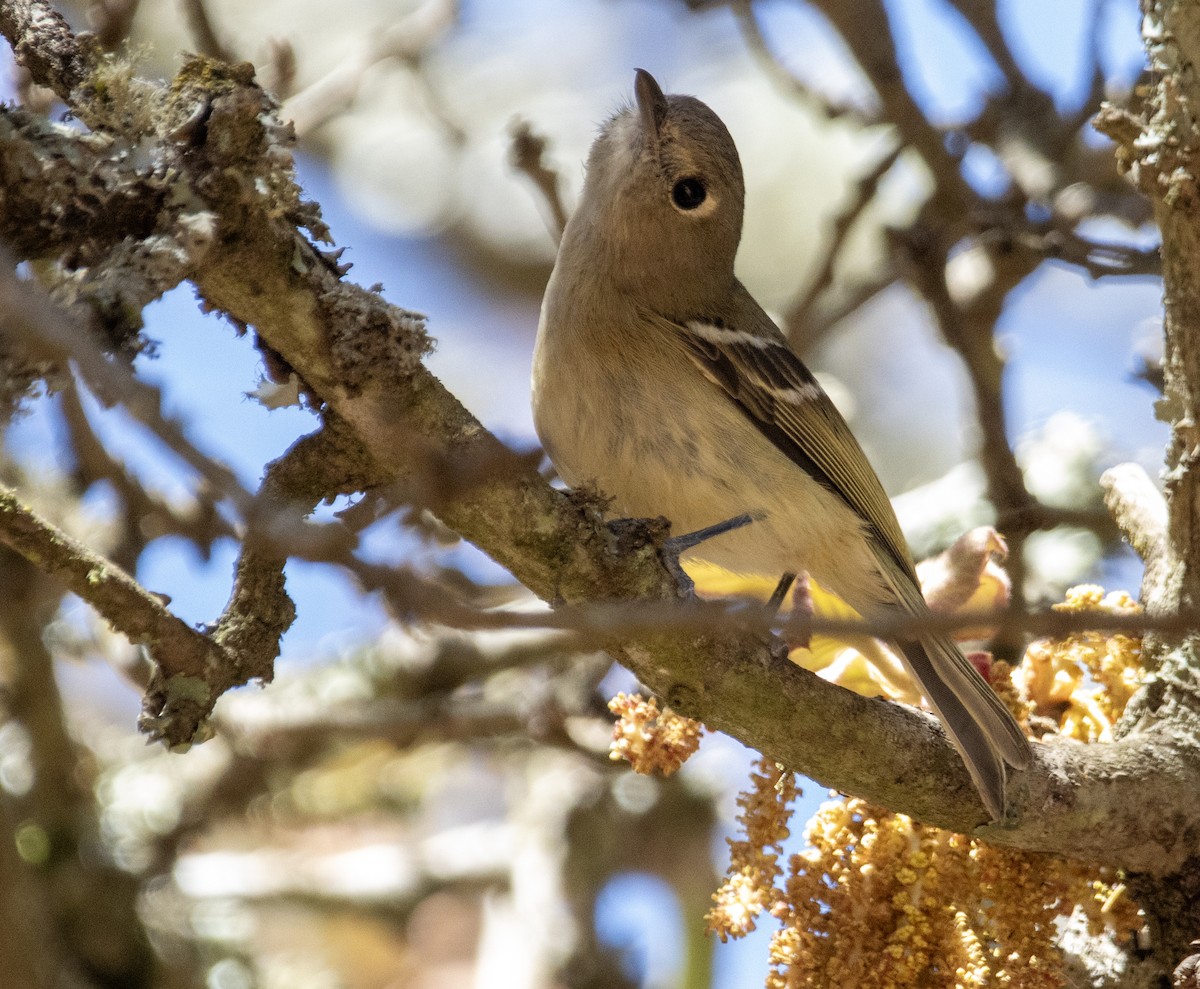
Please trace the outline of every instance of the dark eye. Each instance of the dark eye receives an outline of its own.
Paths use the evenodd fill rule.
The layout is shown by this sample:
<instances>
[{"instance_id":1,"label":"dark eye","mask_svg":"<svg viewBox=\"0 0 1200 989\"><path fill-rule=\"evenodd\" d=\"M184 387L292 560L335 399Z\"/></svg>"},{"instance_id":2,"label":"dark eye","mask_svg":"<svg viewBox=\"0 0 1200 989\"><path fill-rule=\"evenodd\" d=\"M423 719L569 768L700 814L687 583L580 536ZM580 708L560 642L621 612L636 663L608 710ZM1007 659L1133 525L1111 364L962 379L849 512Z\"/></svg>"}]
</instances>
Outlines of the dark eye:
<instances>
[{"instance_id":1,"label":"dark eye","mask_svg":"<svg viewBox=\"0 0 1200 989\"><path fill-rule=\"evenodd\" d=\"M706 190L702 181L695 177L686 177L676 182L672 190L672 198L676 206L683 210L693 210L702 204L706 198Z\"/></svg>"}]
</instances>

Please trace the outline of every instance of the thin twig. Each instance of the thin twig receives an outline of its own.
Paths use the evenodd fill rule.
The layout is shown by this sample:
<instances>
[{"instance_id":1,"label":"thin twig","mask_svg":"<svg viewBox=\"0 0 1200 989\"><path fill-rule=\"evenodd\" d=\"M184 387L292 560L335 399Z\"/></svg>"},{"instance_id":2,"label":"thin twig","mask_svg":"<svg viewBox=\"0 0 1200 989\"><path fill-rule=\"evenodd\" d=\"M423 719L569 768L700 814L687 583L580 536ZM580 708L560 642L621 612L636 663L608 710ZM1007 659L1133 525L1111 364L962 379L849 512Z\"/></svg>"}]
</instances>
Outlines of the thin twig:
<instances>
[{"instance_id":1,"label":"thin twig","mask_svg":"<svg viewBox=\"0 0 1200 989\"><path fill-rule=\"evenodd\" d=\"M297 134L303 138L336 115L350 108L356 100L367 71L379 65L394 61L407 67L424 92L427 105L450 138L459 144L466 138L461 126L451 118L438 91L433 87L421 65L421 56L455 21L459 15L458 0L429 0L363 44L361 52L344 60L326 75L288 98L281 111L283 118L292 120Z\"/></svg>"},{"instance_id":2,"label":"thin twig","mask_svg":"<svg viewBox=\"0 0 1200 989\"><path fill-rule=\"evenodd\" d=\"M1089 82L1088 89L1076 113L1068 119L1067 126L1077 130L1087 126L1104 99L1107 82L1104 71L1102 57L1104 38L1105 19L1110 5L1108 0L1094 0L1090 12L1088 28L1085 40L1089 70Z\"/></svg>"},{"instance_id":3,"label":"thin twig","mask_svg":"<svg viewBox=\"0 0 1200 989\"><path fill-rule=\"evenodd\" d=\"M1109 468L1099 479L1105 494L1105 503L1127 540L1144 563L1141 598L1148 602L1159 600L1163 593L1168 563L1168 510L1166 500L1154 482L1139 464L1127 463Z\"/></svg>"},{"instance_id":4,"label":"thin twig","mask_svg":"<svg viewBox=\"0 0 1200 989\"><path fill-rule=\"evenodd\" d=\"M518 118L511 126L510 164L531 180L548 210L547 227L555 243L559 243L568 220L568 214L561 198L560 177L557 172L546 165L544 159L547 143L546 139L533 131L528 121Z\"/></svg>"},{"instance_id":5,"label":"thin twig","mask_svg":"<svg viewBox=\"0 0 1200 989\"><path fill-rule=\"evenodd\" d=\"M227 49L218 38L204 0L181 0L190 31L198 49L201 53L228 63L236 62L236 56Z\"/></svg>"},{"instance_id":6,"label":"thin twig","mask_svg":"<svg viewBox=\"0 0 1200 989\"><path fill-rule=\"evenodd\" d=\"M211 485L213 491L229 499L244 519L251 514L254 499L229 468L199 451L186 436L182 423L164 412L159 389L139 379L123 364L108 359L84 328L70 320L34 283L18 279L9 260L0 255L0 310L5 316L0 332L45 358L61 364L73 361L81 376L91 390L106 399L121 402L134 417Z\"/></svg>"},{"instance_id":7,"label":"thin twig","mask_svg":"<svg viewBox=\"0 0 1200 989\"><path fill-rule=\"evenodd\" d=\"M927 165L935 180L939 218L949 224L957 221L979 198L960 172L958 159L947 150L944 134L928 120L907 85L883 0L813 0L813 5L822 12L843 37L856 60L874 87L882 106L881 118L896 127L902 141L915 149Z\"/></svg>"},{"instance_id":8,"label":"thin twig","mask_svg":"<svg viewBox=\"0 0 1200 989\"><path fill-rule=\"evenodd\" d=\"M794 345L803 350L808 341L800 342L798 335L810 326L813 310L821 294L832 284L837 263L850 231L866 209L874 200L880 183L905 149L903 145L898 145L888 152L857 181L851 201L835 220L824 254L823 264L800 299L792 306L785 317L787 332Z\"/></svg>"},{"instance_id":9,"label":"thin twig","mask_svg":"<svg viewBox=\"0 0 1200 989\"><path fill-rule=\"evenodd\" d=\"M850 119L865 127L877 123L878 119L861 106L849 101L837 101L819 92L788 69L771 49L764 35L755 10L754 0L735 0L729 5L736 19L746 45L769 75L784 91L801 98L804 102L817 108L828 119Z\"/></svg>"},{"instance_id":10,"label":"thin twig","mask_svg":"<svg viewBox=\"0 0 1200 989\"><path fill-rule=\"evenodd\" d=\"M114 51L128 38L132 24L140 5L140 0L91 0L88 9L89 18L93 21L99 42L106 51Z\"/></svg>"},{"instance_id":11,"label":"thin twig","mask_svg":"<svg viewBox=\"0 0 1200 989\"><path fill-rule=\"evenodd\" d=\"M83 407L77 388L71 383L62 391L61 410L75 462L75 471L84 489L100 481L110 483L123 504L120 514L123 527L122 541L113 554L114 562L132 572L138 557L149 541L163 535L178 535L191 542L206 560L211 551L213 542L221 536L236 537L235 528L221 516L213 501L201 492L191 506L181 508L150 492L107 448L96 433Z\"/></svg>"},{"instance_id":12,"label":"thin twig","mask_svg":"<svg viewBox=\"0 0 1200 989\"><path fill-rule=\"evenodd\" d=\"M1010 92L1017 92L1030 86L1029 81L1020 68L1009 46L999 23L994 0L950 0L951 4L972 29L1006 79Z\"/></svg>"}]
</instances>

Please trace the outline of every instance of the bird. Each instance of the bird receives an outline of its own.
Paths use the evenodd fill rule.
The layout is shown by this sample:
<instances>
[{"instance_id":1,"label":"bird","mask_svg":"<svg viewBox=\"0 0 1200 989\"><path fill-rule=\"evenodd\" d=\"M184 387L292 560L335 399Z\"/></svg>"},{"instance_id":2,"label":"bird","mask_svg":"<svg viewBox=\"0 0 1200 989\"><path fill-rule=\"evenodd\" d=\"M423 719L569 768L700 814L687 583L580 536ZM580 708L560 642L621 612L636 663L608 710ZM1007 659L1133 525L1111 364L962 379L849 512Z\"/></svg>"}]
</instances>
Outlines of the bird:
<instances>
[{"instance_id":1,"label":"bird","mask_svg":"<svg viewBox=\"0 0 1200 989\"><path fill-rule=\"evenodd\" d=\"M532 366L532 407L539 440L563 481L573 487L593 486L612 500L610 510L630 518L666 516L675 532L700 531L747 513L754 520L697 543L686 554L740 574L769 576L803 572L863 615L928 615L910 551L883 486L841 414L779 329L734 274L746 197L740 159L730 132L715 112L693 95L665 95L651 73L637 69L633 100L604 123L589 152L579 201L565 228L541 308ZM1003 702L947 634L930 631L898 644L903 661L948 733L993 821L1005 819L1007 770L1025 768L1032 757L1028 741Z\"/></svg>"}]
</instances>

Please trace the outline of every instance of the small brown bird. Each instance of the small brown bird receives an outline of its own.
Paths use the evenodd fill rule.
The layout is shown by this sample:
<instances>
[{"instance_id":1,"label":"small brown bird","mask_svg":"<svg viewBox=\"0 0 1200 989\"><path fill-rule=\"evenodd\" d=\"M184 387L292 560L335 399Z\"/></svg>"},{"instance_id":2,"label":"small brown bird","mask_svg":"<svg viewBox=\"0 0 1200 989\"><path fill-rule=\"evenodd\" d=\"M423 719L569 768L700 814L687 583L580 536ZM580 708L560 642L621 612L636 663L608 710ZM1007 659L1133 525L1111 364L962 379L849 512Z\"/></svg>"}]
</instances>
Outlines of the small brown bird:
<instances>
[{"instance_id":1,"label":"small brown bird","mask_svg":"<svg viewBox=\"0 0 1200 989\"><path fill-rule=\"evenodd\" d=\"M691 96L664 95L649 72L637 70L635 103L614 115L591 148L582 197L564 232L542 309L533 366L533 407L538 434L561 476L571 485L594 483L627 516L667 516L677 533L699 530L749 512L754 522L696 545L688 554L740 573L772 576L804 570L866 617L897 609L918 616L927 612L911 557L888 497L845 421L779 330L733 274L741 232L744 188L739 156L725 125L709 107ZM907 665L956 745L990 814L999 821L1005 814L1006 766L1023 768L1031 758L1028 742L999 698L948 636L930 633L900 646Z\"/></svg>"}]
</instances>

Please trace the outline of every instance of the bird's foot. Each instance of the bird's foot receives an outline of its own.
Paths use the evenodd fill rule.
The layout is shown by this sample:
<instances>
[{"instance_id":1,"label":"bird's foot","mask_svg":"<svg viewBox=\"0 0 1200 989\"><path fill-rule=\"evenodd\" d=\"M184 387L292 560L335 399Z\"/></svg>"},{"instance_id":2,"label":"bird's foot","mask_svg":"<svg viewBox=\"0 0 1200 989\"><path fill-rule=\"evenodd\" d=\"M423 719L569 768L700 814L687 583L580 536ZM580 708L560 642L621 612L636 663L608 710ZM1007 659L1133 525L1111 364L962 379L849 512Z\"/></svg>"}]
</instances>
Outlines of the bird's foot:
<instances>
[{"instance_id":1,"label":"bird's foot","mask_svg":"<svg viewBox=\"0 0 1200 989\"><path fill-rule=\"evenodd\" d=\"M807 573L802 573L796 582L790 609L793 618L811 619L815 612ZM790 648L809 648L811 637L806 623L794 622L784 622L783 635ZM779 593L778 586L775 594Z\"/></svg>"},{"instance_id":2,"label":"bird's foot","mask_svg":"<svg viewBox=\"0 0 1200 989\"><path fill-rule=\"evenodd\" d=\"M765 606L768 616L772 619L777 615L788 592L796 580L798 574L791 572L785 572L781 577Z\"/></svg>"},{"instance_id":3,"label":"bird's foot","mask_svg":"<svg viewBox=\"0 0 1200 989\"><path fill-rule=\"evenodd\" d=\"M662 543L660 555L665 567L675 577L682 587L692 589L692 581L683 569L680 560L682 555L701 543L746 526L755 520L754 516L748 513L740 515L698 530L670 537Z\"/></svg>"}]
</instances>

